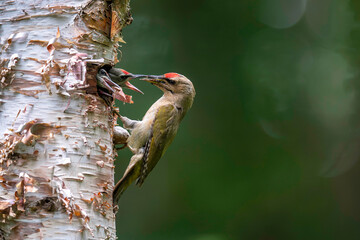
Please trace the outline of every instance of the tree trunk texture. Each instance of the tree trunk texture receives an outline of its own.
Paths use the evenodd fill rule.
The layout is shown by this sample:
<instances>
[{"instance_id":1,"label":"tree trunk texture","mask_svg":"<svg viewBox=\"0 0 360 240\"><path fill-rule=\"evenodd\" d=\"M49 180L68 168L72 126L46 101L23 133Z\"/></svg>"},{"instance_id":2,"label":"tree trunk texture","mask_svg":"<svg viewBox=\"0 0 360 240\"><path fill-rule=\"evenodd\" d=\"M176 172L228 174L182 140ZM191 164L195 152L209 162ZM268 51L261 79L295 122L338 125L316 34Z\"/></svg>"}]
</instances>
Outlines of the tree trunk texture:
<instances>
[{"instance_id":1,"label":"tree trunk texture","mask_svg":"<svg viewBox=\"0 0 360 240\"><path fill-rule=\"evenodd\" d=\"M0 45L1 49L0 62L0 239L115 239L115 217L112 204L112 193L114 182L114 158L116 153L113 148L113 136L116 120L113 116L112 110L97 93L96 76L97 70L104 64L114 65L117 61L117 50L122 39L120 30L132 20L129 9L129 0L95 1L65 0L61 1L49 0L0 0Z\"/></svg>"}]
</instances>

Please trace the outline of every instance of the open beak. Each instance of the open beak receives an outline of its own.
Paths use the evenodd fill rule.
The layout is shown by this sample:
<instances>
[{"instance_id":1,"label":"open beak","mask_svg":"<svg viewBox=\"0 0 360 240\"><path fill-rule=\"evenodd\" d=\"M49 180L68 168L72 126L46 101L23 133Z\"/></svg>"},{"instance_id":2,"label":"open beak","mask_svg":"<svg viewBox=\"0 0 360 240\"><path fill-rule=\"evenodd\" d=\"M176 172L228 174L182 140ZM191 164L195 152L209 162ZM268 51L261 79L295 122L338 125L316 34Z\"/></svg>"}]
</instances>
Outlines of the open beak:
<instances>
[{"instance_id":1,"label":"open beak","mask_svg":"<svg viewBox=\"0 0 360 240\"><path fill-rule=\"evenodd\" d=\"M99 76L101 77L97 77L98 83L100 86L106 89L111 92L115 92L114 91L110 85L109 86L109 82L110 84L112 83L111 79L106 76Z\"/></svg>"},{"instance_id":2,"label":"open beak","mask_svg":"<svg viewBox=\"0 0 360 240\"><path fill-rule=\"evenodd\" d=\"M119 87L119 85L111 80L111 78L108 73L105 70L101 70L103 75L100 76L101 82L108 87L105 88L111 87L109 86L114 86ZM109 89L108 89L108 90L112 91Z\"/></svg>"},{"instance_id":3,"label":"open beak","mask_svg":"<svg viewBox=\"0 0 360 240\"><path fill-rule=\"evenodd\" d=\"M124 83L127 88L140 93L143 94L144 94L143 92L130 83L129 82L129 81L127 81ZM125 75L131 77L131 79L129 80L134 79L147 77L147 75L137 74L128 74L130 75Z\"/></svg>"},{"instance_id":4,"label":"open beak","mask_svg":"<svg viewBox=\"0 0 360 240\"><path fill-rule=\"evenodd\" d=\"M125 84L126 87L134 91L138 92L142 94L145 94L143 92L130 83L129 82L128 80Z\"/></svg>"}]
</instances>

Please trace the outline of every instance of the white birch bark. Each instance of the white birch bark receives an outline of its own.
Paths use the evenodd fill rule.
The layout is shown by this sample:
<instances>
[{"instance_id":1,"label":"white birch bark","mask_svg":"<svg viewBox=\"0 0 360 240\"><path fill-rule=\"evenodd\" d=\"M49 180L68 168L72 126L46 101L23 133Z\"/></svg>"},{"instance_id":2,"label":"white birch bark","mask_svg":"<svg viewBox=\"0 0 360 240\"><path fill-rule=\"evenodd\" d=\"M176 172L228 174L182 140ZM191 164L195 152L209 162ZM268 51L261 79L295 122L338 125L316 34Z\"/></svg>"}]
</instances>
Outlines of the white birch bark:
<instances>
[{"instance_id":1,"label":"white birch bark","mask_svg":"<svg viewBox=\"0 0 360 240\"><path fill-rule=\"evenodd\" d=\"M114 169L113 128L116 121L111 110L97 94L95 76L99 67L104 64L115 64L119 40L121 42L121 29L132 21L127 0L110 1L50 0L0 0L0 44L1 50L0 71L0 239L115 239L115 217L113 212L112 197Z\"/></svg>"}]
</instances>

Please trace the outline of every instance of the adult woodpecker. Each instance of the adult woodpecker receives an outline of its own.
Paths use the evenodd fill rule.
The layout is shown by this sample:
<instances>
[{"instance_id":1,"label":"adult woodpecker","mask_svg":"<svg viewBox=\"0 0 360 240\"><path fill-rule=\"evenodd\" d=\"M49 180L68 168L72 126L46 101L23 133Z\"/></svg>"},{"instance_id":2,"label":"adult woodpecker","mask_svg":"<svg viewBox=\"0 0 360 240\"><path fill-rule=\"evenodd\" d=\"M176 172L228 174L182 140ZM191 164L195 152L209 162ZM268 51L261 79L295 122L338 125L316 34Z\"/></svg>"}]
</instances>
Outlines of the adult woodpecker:
<instances>
[{"instance_id":1,"label":"adult woodpecker","mask_svg":"<svg viewBox=\"0 0 360 240\"><path fill-rule=\"evenodd\" d=\"M141 121L130 120L129 118L120 116L120 119L123 123L124 127L131 130L131 134L127 142L130 149L134 154L131 158L130 162L122 178L115 186L113 196L115 205L121 195L132 182L137 180L136 184L141 186L148 175L155 166L173 140L177 132L180 122L191 107L195 96L195 90L191 81L184 76L176 73L167 73L160 76L155 76L151 75L141 80L147 81L161 89L165 94L151 106Z\"/></svg>"}]
</instances>

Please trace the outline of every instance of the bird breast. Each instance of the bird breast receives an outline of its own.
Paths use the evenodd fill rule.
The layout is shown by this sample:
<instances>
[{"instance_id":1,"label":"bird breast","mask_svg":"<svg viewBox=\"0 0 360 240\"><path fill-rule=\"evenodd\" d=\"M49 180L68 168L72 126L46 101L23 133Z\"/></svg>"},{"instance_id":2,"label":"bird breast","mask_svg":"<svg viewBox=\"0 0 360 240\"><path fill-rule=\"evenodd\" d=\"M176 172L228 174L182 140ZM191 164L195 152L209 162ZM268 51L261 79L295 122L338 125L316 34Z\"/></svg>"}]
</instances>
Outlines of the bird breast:
<instances>
[{"instance_id":1,"label":"bird breast","mask_svg":"<svg viewBox=\"0 0 360 240\"><path fill-rule=\"evenodd\" d=\"M151 136L152 128L158 109L163 105L165 105L169 103L169 101L163 96L154 103L149 109L144 116L142 120L132 131L130 136L128 140L128 144L130 148L132 151L137 152L140 148L144 147L146 143L150 137Z\"/></svg>"},{"instance_id":2,"label":"bird breast","mask_svg":"<svg viewBox=\"0 0 360 240\"><path fill-rule=\"evenodd\" d=\"M150 136L151 132L151 128L153 120L149 119L143 119L131 132L131 134L129 138L128 139L128 144L130 148L136 152L145 145Z\"/></svg>"}]
</instances>

